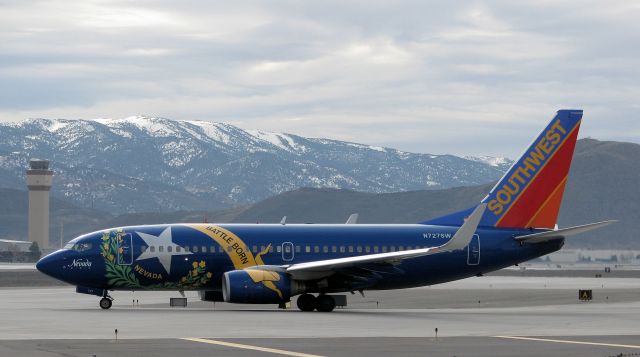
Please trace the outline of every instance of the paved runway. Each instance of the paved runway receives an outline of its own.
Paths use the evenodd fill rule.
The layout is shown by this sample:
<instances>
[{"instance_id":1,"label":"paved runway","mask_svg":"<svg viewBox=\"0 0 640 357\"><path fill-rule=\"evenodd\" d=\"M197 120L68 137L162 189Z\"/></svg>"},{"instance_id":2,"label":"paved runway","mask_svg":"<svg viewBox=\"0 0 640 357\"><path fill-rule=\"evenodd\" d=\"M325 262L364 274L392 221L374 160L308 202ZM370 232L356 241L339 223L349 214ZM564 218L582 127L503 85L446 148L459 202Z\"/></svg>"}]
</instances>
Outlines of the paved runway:
<instances>
[{"instance_id":1,"label":"paved runway","mask_svg":"<svg viewBox=\"0 0 640 357\"><path fill-rule=\"evenodd\" d=\"M69 356L118 356L122 357L153 356L290 356L308 357L327 356L482 356L576 356L637 356L640 352L637 336L604 336L575 339L563 337L555 341L533 340L516 340L491 337L463 337L431 338L331 338L309 339L199 339L195 340L171 339L117 340L33 340L28 343L21 341L0 341L0 356L38 357Z\"/></svg>"},{"instance_id":2,"label":"paved runway","mask_svg":"<svg viewBox=\"0 0 640 357\"><path fill-rule=\"evenodd\" d=\"M427 288L369 293L364 299L358 295L349 298L349 307L329 313L304 313L294 310L278 310L270 306L249 306L199 302L191 292L188 308L169 308L168 298L179 294L166 292L115 292L114 308L104 311L97 307L97 297L75 293L73 287L0 289L0 355L49 356L105 356L148 355L168 356L231 355L272 355L293 352L309 355L336 356L359 354L386 355L394 351L399 355L471 356L548 355L603 356L640 353L640 279L481 277ZM593 288L595 301L584 303L577 300L577 288ZM495 336L523 336L529 339L514 339ZM246 349L252 347L266 348L271 350ZM131 306L135 298L141 305ZM114 329L119 332L115 342ZM435 339L436 327L439 339Z\"/></svg>"}]
</instances>

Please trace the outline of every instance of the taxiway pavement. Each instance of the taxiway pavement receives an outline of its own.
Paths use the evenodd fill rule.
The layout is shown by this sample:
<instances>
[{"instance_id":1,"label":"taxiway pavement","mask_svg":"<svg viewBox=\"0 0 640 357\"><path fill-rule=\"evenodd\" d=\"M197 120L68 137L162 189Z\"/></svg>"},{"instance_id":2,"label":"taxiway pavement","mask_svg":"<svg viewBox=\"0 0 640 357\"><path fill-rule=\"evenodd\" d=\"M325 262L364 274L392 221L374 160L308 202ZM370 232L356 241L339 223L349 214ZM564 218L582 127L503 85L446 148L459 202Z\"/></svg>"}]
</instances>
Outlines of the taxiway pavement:
<instances>
[{"instance_id":1,"label":"taxiway pavement","mask_svg":"<svg viewBox=\"0 0 640 357\"><path fill-rule=\"evenodd\" d=\"M97 305L98 297L76 294L72 286L41 288L0 288L0 355L48 356L173 355L271 355L292 352L301 355L337 356L358 354L385 355L397 350L396 355L476 356L483 355L547 355L604 356L640 352L640 279L513 277L486 276L424 288L395 291L368 292L365 297L349 296L349 307L329 313L305 313L294 310L279 310L272 306L216 304L197 301L196 293L188 292L189 306L185 308L169 308L168 297L179 297L176 292L115 292L114 308L102 311ZM578 302L577 289L594 289L594 302ZM275 351L249 349L240 346L267 348ZM118 341L114 340L118 328Z\"/></svg>"}]
</instances>

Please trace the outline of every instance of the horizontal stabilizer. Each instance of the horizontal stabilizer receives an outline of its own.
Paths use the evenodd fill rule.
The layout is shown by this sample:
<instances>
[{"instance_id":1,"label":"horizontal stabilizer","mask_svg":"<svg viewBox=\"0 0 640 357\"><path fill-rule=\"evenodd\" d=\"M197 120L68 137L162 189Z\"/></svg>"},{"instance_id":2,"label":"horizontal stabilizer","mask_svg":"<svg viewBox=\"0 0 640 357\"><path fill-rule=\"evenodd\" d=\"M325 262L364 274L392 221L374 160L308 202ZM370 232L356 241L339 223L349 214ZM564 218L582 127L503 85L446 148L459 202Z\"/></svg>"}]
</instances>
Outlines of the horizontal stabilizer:
<instances>
[{"instance_id":1,"label":"horizontal stabilizer","mask_svg":"<svg viewBox=\"0 0 640 357\"><path fill-rule=\"evenodd\" d=\"M550 231L520 236L515 237L516 240L521 242L528 243L540 243L562 238L573 235L586 232L595 229L603 227L613 223L617 222L617 220L611 220L600 222L587 224L573 227Z\"/></svg>"}]
</instances>

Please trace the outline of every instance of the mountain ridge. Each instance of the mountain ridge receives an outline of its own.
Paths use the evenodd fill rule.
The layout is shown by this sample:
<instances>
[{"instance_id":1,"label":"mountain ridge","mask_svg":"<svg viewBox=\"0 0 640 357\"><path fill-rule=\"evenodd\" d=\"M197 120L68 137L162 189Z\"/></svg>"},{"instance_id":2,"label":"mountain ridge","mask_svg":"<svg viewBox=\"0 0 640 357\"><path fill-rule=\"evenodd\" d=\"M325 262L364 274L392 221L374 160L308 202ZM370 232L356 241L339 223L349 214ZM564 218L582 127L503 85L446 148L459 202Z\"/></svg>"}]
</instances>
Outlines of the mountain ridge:
<instances>
[{"instance_id":1,"label":"mountain ridge","mask_svg":"<svg viewBox=\"0 0 640 357\"><path fill-rule=\"evenodd\" d=\"M351 213L359 213L359 223L415 223L470 207L478 203L492 187L493 183L474 186L377 194L343 189L319 188L302 188L282 193L250 205L214 211L187 211L140 213L115 215L94 209L81 208L52 198L51 241L58 242L60 226L64 220L65 241L80 234L109 227L130 225L190 222L235 223L278 223L286 214L288 223L344 223ZM634 223L640 221L640 190L636 189L640 178L640 145L635 144L582 139L578 141L559 217L559 227L566 227L612 219L621 221L605 228L567 239L567 246L577 248L620 249L640 249L640 240ZM27 192L0 188L0 197L5 198L5 204L0 207L0 238L26 239Z\"/></svg>"},{"instance_id":2,"label":"mountain ridge","mask_svg":"<svg viewBox=\"0 0 640 357\"><path fill-rule=\"evenodd\" d=\"M0 124L0 186L18 189L24 187L24 170L30 157L49 159L55 174L52 195L68 199L82 207L96 207L115 214L154 211L165 212L188 209L209 210L253 203L276 194L302 187L321 187L344 188L377 193L476 185L498 179L511 160L500 158L481 158L467 159L451 155L416 154L394 149L321 138L307 138L291 134L273 133L256 130L244 130L229 124L198 121L177 121L164 118L131 117L123 119L32 119L16 123Z\"/></svg>"}]
</instances>

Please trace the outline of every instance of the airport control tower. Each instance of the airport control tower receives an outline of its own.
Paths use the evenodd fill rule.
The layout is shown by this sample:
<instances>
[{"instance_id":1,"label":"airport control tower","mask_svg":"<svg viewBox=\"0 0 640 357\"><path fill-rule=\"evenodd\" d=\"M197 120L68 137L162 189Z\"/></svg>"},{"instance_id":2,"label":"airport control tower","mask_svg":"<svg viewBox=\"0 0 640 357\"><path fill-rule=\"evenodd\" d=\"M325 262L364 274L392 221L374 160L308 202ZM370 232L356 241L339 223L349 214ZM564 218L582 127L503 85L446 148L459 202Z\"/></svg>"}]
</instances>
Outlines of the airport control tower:
<instances>
[{"instance_id":1,"label":"airport control tower","mask_svg":"<svg viewBox=\"0 0 640 357\"><path fill-rule=\"evenodd\" d=\"M29 168L26 172L27 184L29 191L29 206L28 231L29 241L33 242L37 242L41 251L49 249L49 192L52 185L52 181L53 171L49 170L49 161L38 159L31 159L29 163Z\"/></svg>"}]
</instances>

